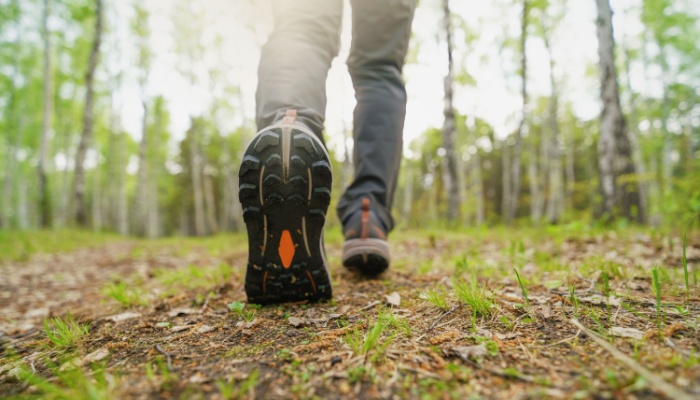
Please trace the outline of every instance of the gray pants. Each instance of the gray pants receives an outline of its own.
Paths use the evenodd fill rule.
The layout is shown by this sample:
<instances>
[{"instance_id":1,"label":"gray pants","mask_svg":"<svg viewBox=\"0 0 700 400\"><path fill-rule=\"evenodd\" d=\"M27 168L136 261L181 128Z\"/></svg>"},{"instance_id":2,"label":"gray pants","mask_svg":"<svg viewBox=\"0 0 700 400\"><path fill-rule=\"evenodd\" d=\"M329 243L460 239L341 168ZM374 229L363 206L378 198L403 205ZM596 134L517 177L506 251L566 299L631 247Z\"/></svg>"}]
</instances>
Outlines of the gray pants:
<instances>
[{"instance_id":1,"label":"gray pants","mask_svg":"<svg viewBox=\"0 0 700 400\"><path fill-rule=\"evenodd\" d=\"M354 113L354 179L338 203L337 212L342 222L360 208L362 197L369 197L374 210L388 229L393 228L394 222L390 212L398 177L403 142L402 138L406 107L406 93L401 74L407 50L413 16L417 0L351 0L352 12L352 46L347 62L355 91L357 103ZM274 29L262 51L258 74L258 86L256 96L257 125L260 130L282 119L287 109L294 108L298 110L298 120L306 125L323 141L322 135L327 98L325 85L328 71L339 50L342 0L278 0L273 2L275 21Z\"/></svg>"}]
</instances>

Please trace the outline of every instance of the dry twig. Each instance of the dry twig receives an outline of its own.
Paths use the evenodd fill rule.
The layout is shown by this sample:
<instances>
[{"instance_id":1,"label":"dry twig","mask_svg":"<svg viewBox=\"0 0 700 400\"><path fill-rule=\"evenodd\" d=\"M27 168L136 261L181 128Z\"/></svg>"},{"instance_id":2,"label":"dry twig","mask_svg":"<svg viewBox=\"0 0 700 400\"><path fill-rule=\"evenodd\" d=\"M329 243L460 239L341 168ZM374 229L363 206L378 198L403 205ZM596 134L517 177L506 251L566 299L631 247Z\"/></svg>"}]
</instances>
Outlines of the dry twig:
<instances>
[{"instance_id":1,"label":"dry twig","mask_svg":"<svg viewBox=\"0 0 700 400\"><path fill-rule=\"evenodd\" d=\"M167 359L167 365L168 371L172 371L172 367L171 360L172 356L161 348L158 344L155 344L154 347L155 350L161 354L163 354Z\"/></svg>"},{"instance_id":2,"label":"dry twig","mask_svg":"<svg viewBox=\"0 0 700 400\"><path fill-rule=\"evenodd\" d=\"M459 308L459 305L455 306L454 306L449 310L440 315L433 323L429 328L428 331L431 331L443 318L452 313Z\"/></svg>"},{"instance_id":3,"label":"dry twig","mask_svg":"<svg viewBox=\"0 0 700 400\"><path fill-rule=\"evenodd\" d=\"M674 400L692 400L692 397L680 389L669 383L657 375L650 371L622 352L601 338L581 324L577 319L574 318L567 321L571 324L577 327L597 344L613 355L617 360L621 362L641 376L650 383L652 390Z\"/></svg>"}]
</instances>

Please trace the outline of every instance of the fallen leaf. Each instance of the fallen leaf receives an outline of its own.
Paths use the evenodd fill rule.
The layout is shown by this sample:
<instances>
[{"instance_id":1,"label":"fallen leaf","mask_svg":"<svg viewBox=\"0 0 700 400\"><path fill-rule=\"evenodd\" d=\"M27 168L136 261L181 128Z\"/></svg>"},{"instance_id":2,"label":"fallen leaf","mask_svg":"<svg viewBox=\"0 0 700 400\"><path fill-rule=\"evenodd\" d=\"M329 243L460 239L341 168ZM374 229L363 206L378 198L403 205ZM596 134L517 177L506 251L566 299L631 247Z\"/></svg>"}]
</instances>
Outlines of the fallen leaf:
<instances>
[{"instance_id":1,"label":"fallen leaf","mask_svg":"<svg viewBox=\"0 0 700 400\"><path fill-rule=\"evenodd\" d=\"M384 295L385 298L387 303L392 306L398 307L400 305L401 297L399 293L395 291L388 295Z\"/></svg>"},{"instance_id":2,"label":"fallen leaf","mask_svg":"<svg viewBox=\"0 0 700 400\"><path fill-rule=\"evenodd\" d=\"M644 332L634 328L619 327L613 326L610 330L610 334L617 337L637 339L638 341L644 337Z\"/></svg>"},{"instance_id":3,"label":"fallen leaf","mask_svg":"<svg viewBox=\"0 0 700 400\"><path fill-rule=\"evenodd\" d=\"M306 324L306 322L304 319L296 317L289 317L288 320L289 323L293 326L297 328L298 328Z\"/></svg>"},{"instance_id":4,"label":"fallen leaf","mask_svg":"<svg viewBox=\"0 0 700 400\"><path fill-rule=\"evenodd\" d=\"M469 346L457 346L449 347L447 353L450 354L455 355L465 360L472 358L480 357L488 355L488 352L486 348L483 343L482 344Z\"/></svg>"},{"instance_id":5,"label":"fallen leaf","mask_svg":"<svg viewBox=\"0 0 700 400\"><path fill-rule=\"evenodd\" d=\"M599 295L595 294L587 297L579 297L578 299L579 301L595 305L606 305L606 297ZM621 299L617 297L613 296L609 296L607 302L612 306L617 307L621 305Z\"/></svg>"},{"instance_id":6,"label":"fallen leaf","mask_svg":"<svg viewBox=\"0 0 700 400\"><path fill-rule=\"evenodd\" d=\"M173 326L170 330L173 332L178 332L190 329L192 326L185 325L183 326Z\"/></svg>"},{"instance_id":7,"label":"fallen leaf","mask_svg":"<svg viewBox=\"0 0 700 400\"><path fill-rule=\"evenodd\" d=\"M199 313L199 310L191 308L178 308L172 310L168 313L169 317L176 317L182 315L186 315Z\"/></svg>"},{"instance_id":8,"label":"fallen leaf","mask_svg":"<svg viewBox=\"0 0 700 400\"><path fill-rule=\"evenodd\" d=\"M109 350L106 348L101 348L85 356L78 358L73 359L63 364L59 369L59 371L65 371L70 369L79 368L89 363L96 362L101 360L109 356Z\"/></svg>"},{"instance_id":9,"label":"fallen leaf","mask_svg":"<svg viewBox=\"0 0 700 400\"><path fill-rule=\"evenodd\" d=\"M126 312L124 313L123 313L107 317L104 319L110 320L114 322L119 322L135 318L141 317L141 313L130 312Z\"/></svg>"},{"instance_id":10,"label":"fallen leaf","mask_svg":"<svg viewBox=\"0 0 700 400\"><path fill-rule=\"evenodd\" d=\"M101 348L93 352L82 358L84 362L94 362L99 361L109 356L109 350L106 348Z\"/></svg>"},{"instance_id":11,"label":"fallen leaf","mask_svg":"<svg viewBox=\"0 0 700 400\"><path fill-rule=\"evenodd\" d=\"M189 382L197 384L209 382L211 379L207 377L200 372L197 372L189 378Z\"/></svg>"},{"instance_id":12,"label":"fallen leaf","mask_svg":"<svg viewBox=\"0 0 700 400\"><path fill-rule=\"evenodd\" d=\"M197 329L196 332L197 333L201 334L208 333L215 330L215 328L211 326L207 325L203 325Z\"/></svg>"}]
</instances>

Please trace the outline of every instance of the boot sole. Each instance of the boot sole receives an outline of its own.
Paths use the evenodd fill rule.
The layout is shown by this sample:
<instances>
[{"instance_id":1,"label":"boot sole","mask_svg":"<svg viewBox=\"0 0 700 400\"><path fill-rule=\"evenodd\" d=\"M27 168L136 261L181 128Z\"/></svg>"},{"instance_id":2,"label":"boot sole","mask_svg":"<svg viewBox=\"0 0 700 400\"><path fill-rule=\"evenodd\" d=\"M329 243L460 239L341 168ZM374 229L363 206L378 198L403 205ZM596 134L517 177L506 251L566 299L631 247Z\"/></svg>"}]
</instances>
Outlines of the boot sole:
<instances>
[{"instance_id":1,"label":"boot sole","mask_svg":"<svg viewBox=\"0 0 700 400\"><path fill-rule=\"evenodd\" d=\"M243 217L247 228L249 252L245 283L245 289L249 303L266 304L287 302L328 300L332 298L332 288L323 246L323 228L331 196L332 174L330 159L323 145L315 135L302 126L284 123L267 128L256 135L247 148L239 172L239 199L243 208Z\"/></svg>"},{"instance_id":2,"label":"boot sole","mask_svg":"<svg viewBox=\"0 0 700 400\"><path fill-rule=\"evenodd\" d=\"M364 275L371 277L379 275L387 269L391 260L390 253L390 248L387 241L379 239L352 239L346 241L343 247L343 265L350 269L357 270Z\"/></svg>"}]
</instances>

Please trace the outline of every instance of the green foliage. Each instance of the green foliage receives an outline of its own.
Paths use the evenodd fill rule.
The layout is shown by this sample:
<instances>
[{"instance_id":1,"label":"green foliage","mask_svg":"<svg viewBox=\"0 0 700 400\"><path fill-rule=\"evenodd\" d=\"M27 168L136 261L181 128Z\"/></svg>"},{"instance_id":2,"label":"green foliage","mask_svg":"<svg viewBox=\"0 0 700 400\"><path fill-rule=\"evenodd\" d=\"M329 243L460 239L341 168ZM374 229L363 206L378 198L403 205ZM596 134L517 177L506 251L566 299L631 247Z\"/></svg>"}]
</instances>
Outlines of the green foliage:
<instances>
[{"instance_id":1,"label":"green foliage","mask_svg":"<svg viewBox=\"0 0 700 400\"><path fill-rule=\"evenodd\" d=\"M120 382L118 378L106 372L104 364L93 363L90 367L89 371L85 371L81 368L63 368L53 365L49 365L50 377L46 377L30 372L27 367L22 367L18 377L20 381L37 388L37 392L23 394L21 398L30 399L70 400L75 399L80 400L113 399L119 398L118 394Z\"/></svg>"},{"instance_id":2,"label":"green foliage","mask_svg":"<svg viewBox=\"0 0 700 400\"><path fill-rule=\"evenodd\" d=\"M449 305L447 301L447 294L445 291L438 288L433 288L425 291L420 294L420 298L425 300L432 304L436 307L443 310L449 310Z\"/></svg>"},{"instance_id":3,"label":"green foliage","mask_svg":"<svg viewBox=\"0 0 700 400\"><path fill-rule=\"evenodd\" d=\"M514 268L515 273L523 296L528 307L530 306L530 302L527 294L527 290L526 290L522 281L520 275L517 270L517 268Z\"/></svg>"},{"instance_id":4,"label":"green foliage","mask_svg":"<svg viewBox=\"0 0 700 400\"><path fill-rule=\"evenodd\" d=\"M250 322L255 319L256 315L256 311L252 310L245 310L247 304L237 301L228 304L228 309L242 318L247 322Z\"/></svg>"},{"instance_id":5,"label":"green foliage","mask_svg":"<svg viewBox=\"0 0 700 400\"><path fill-rule=\"evenodd\" d=\"M687 243L687 236L688 232L691 228L694 221L698 216L698 214L690 217L686 225L683 238L683 248L682 261L684 273L684 279L686 291L686 299L690 298L690 293L689 274L688 270L686 253Z\"/></svg>"},{"instance_id":6,"label":"green foliage","mask_svg":"<svg viewBox=\"0 0 700 400\"><path fill-rule=\"evenodd\" d=\"M662 322L661 294L661 282L659 276L659 268L652 268L652 288L654 292L656 300L656 312L658 333L660 339L662 334L661 330Z\"/></svg>"},{"instance_id":7,"label":"green foliage","mask_svg":"<svg viewBox=\"0 0 700 400\"><path fill-rule=\"evenodd\" d=\"M470 306L475 314L482 317L489 317L494 312L495 304L493 303L489 294L485 288L478 285L475 279L472 279L470 283L468 283L461 279L459 280L453 280L453 286L459 300Z\"/></svg>"},{"instance_id":8,"label":"green foliage","mask_svg":"<svg viewBox=\"0 0 700 400\"><path fill-rule=\"evenodd\" d=\"M118 282L114 283L109 283L102 288L102 293L106 296L115 300L123 306L127 308L135 306L140 306L148 304L148 302L142 289L138 286L128 285L124 282Z\"/></svg>"},{"instance_id":9,"label":"green foliage","mask_svg":"<svg viewBox=\"0 0 700 400\"><path fill-rule=\"evenodd\" d=\"M67 311L65 318L57 317L44 320L44 332L52 347L61 350L69 349L75 346L81 338L87 334L89 329L87 324L82 324L76 321L71 313Z\"/></svg>"},{"instance_id":10,"label":"green foliage","mask_svg":"<svg viewBox=\"0 0 700 400\"><path fill-rule=\"evenodd\" d=\"M246 398L251 395L251 392L258 383L259 373L259 369L254 369L247 377L240 381L233 379L227 380L217 380L215 383L217 388L224 399L241 399Z\"/></svg>"},{"instance_id":11,"label":"green foliage","mask_svg":"<svg viewBox=\"0 0 700 400\"><path fill-rule=\"evenodd\" d=\"M172 294L179 290L184 289L207 288L225 283L229 281L233 272L231 266L225 264L221 264L213 267L201 267L192 265L182 269L156 269L154 273L159 283L163 285L166 289L166 295Z\"/></svg>"},{"instance_id":12,"label":"green foliage","mask_svg":"<svg viewBox=\"0 0 700 400\"><path fill-rule=\"evenodd\" d=\"M73 230L31 231L8 231L0 230L0 264L9 261L27 261L33 254L50 253L58 253L70 251L80 248L91 247L103 244L109 241L120 240L116 235Z\"/></svg>"}]
</instances>

